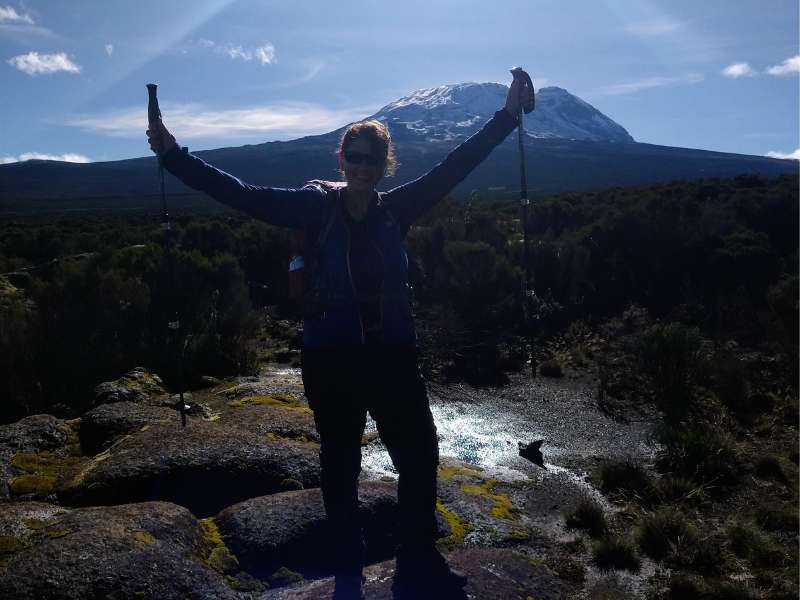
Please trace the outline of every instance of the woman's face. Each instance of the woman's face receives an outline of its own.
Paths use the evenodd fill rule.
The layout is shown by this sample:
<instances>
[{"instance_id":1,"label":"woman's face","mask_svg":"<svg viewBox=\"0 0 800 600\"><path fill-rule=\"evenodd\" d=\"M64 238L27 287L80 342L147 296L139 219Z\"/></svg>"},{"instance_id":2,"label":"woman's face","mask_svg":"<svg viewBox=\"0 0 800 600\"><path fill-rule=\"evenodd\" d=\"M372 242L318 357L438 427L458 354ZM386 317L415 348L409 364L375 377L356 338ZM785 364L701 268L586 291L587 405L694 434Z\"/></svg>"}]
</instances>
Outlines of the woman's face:
<instances>
[{"instance_id":1,"label":"woman's face","mask_svg":"<svg viewBox=\"0 0 800 600\"><path fill-rule=\"evenodd\" d=\"M364 137L352 139L343 151L340 157L340 165L343 171L348 188L354 191L372 191L383 175L383 160L374 154L370 142Z\"/></svg>"}]
</instances>

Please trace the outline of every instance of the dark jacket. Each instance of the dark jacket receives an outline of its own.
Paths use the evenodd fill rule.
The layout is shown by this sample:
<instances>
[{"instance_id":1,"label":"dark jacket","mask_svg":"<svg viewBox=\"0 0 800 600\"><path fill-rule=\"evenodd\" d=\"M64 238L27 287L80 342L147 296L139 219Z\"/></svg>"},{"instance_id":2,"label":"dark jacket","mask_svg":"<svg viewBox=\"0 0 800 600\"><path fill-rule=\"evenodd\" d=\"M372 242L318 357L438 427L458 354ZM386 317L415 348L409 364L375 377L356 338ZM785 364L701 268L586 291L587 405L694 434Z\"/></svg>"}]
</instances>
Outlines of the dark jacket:
<instances>
[{"instance_id":1,"label":"dark jacket","mask_svg":"<svg viewBox=\"0 0 800 600\"><path fill-rule=\"evenodd\" d=\"M188 186L206 193L216 200L274 225L305 230L305 240L318 240L320 230L333 218L322 247L318 249L318 265L310 288L316 296L316 307L305 316L304 343L305 347L324 348L360 345L365 341L350 273L349 234L338 193L327 193L313 186L297 189L272 188L248 184L188 153L188 149L175 147L163 156L163 162L166 169ZM376 196L366 215L368 231L383 259L383 283L381 297L383 343L390 345L410 344L415 341L408 276L408 263L403 240L412 223L462 181L517 125L514 118L501 108L480 131L465 141L429 172L417 179Z\"/></svg>"}]
</instances>

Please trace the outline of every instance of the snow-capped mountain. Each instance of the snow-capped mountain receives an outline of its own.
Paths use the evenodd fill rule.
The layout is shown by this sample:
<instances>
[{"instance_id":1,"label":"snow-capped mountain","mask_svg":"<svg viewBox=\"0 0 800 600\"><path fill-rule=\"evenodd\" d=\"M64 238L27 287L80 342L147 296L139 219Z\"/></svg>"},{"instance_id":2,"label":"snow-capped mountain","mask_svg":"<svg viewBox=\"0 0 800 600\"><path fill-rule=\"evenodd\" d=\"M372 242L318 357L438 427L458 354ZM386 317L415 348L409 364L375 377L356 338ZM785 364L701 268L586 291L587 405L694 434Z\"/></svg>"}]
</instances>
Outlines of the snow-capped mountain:
<instances>
[{"instance_id":1,"label":"snow-capped mountain","mask_svg":"<svg viewBox=\"0 0 800 600\"><path fill-rule=\"evenodd\" d=\"M498 83L462 83L418 90L382 108L374 117L387 123L395 136L405 137L409 136L429 140L456 140L473 134L489 119L496 110L504 105L508 87ZM624 128L581 99L558 87L545 87L536 92L536 109L525 117L525 129L529 136L540 138L553 138L609 142L631 142L635 141Z\"/></svg>"}]
</instances>

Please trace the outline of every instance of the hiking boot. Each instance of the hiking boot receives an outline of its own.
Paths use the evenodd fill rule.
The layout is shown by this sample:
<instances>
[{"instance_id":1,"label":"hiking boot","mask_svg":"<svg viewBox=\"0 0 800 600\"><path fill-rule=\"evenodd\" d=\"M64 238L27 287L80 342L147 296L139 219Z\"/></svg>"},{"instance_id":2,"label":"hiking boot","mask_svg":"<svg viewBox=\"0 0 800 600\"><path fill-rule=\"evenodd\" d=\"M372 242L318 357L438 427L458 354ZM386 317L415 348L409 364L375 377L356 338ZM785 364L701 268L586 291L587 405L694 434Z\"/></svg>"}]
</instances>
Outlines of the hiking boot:
<instances>
[{"instance_id":1,"label":"hiking boot","mask_svg":"<svg viewBox=\"0 0 800 600\"><path fill-rule=\"evenodd\" d=\"M395 575L392 589L399 595L410 598L434 595L445 597L449 594L459 597L464 597L462 589L467 584L467 578L463 573L451 569L442 555L434 545L405 549L401 548L397 555Z\"/></svg>"},{"instance_id":2,"label":"hiking boot","mask_svg":"<svg viewBox=\"0 0 800 600\"><path fill-rule=\"evenodd\" d=\"M348 574L344 575L335 575L334 591L332 596L332 600L364 600L364 596L362 590L362 586L364 579L362 575Z\"/></svg>"}]
</instances>

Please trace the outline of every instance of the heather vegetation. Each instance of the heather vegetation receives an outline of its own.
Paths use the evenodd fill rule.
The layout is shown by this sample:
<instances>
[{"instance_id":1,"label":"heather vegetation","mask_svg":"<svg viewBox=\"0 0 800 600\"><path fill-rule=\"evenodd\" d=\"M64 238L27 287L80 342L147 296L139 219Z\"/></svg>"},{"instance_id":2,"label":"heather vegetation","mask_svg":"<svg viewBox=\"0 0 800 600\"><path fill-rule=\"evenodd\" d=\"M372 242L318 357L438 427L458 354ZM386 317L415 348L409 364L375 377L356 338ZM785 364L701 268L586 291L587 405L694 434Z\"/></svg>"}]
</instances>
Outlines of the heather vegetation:
<instances>
[{"instance_id":1,"label":"heather vegetation","mask_svg":"<svg viewBox=\"0 0 800 600\"><path fill-rule=\"evenodd\" d=\"M652 596L682 598L797 597L798 485L798 192L794 178L765 179L747 175L728 180L711 180L563 195L536 200L530 209L531 255L537 301L522 306L523 244L517 206L473 197L469 203L447 200L410 231L407 241L424 370L430 377L464 379L477 385L502 383L505 372L525 367L525 312L532 316L540 376L583 377L596 382L598 406L616 419L640 410L654 417L653 440L658 453L650 464L628 458L598 467L596 485L616 509L611 514L589 499L565 516L568 527L591 536L591 562L598 568L640 570L643 559L657 563ZM157 215L44 217L0 221L0 311L0 389L3 423L43 411L65 417L81 414L93 403L92 387L142 364L161 374L173 390L178 384L178 356L183 356L183 380L190 388L201 375L254 374L267 355L287 360L270 340L280 334L280 346L298 347L290 323L298 319L298 307L287 300L288 233L229 212L178 215L173 225L174 259L166 262ZM180 327L168 329L178 311Z\"/></svg>"}]
</instances>

